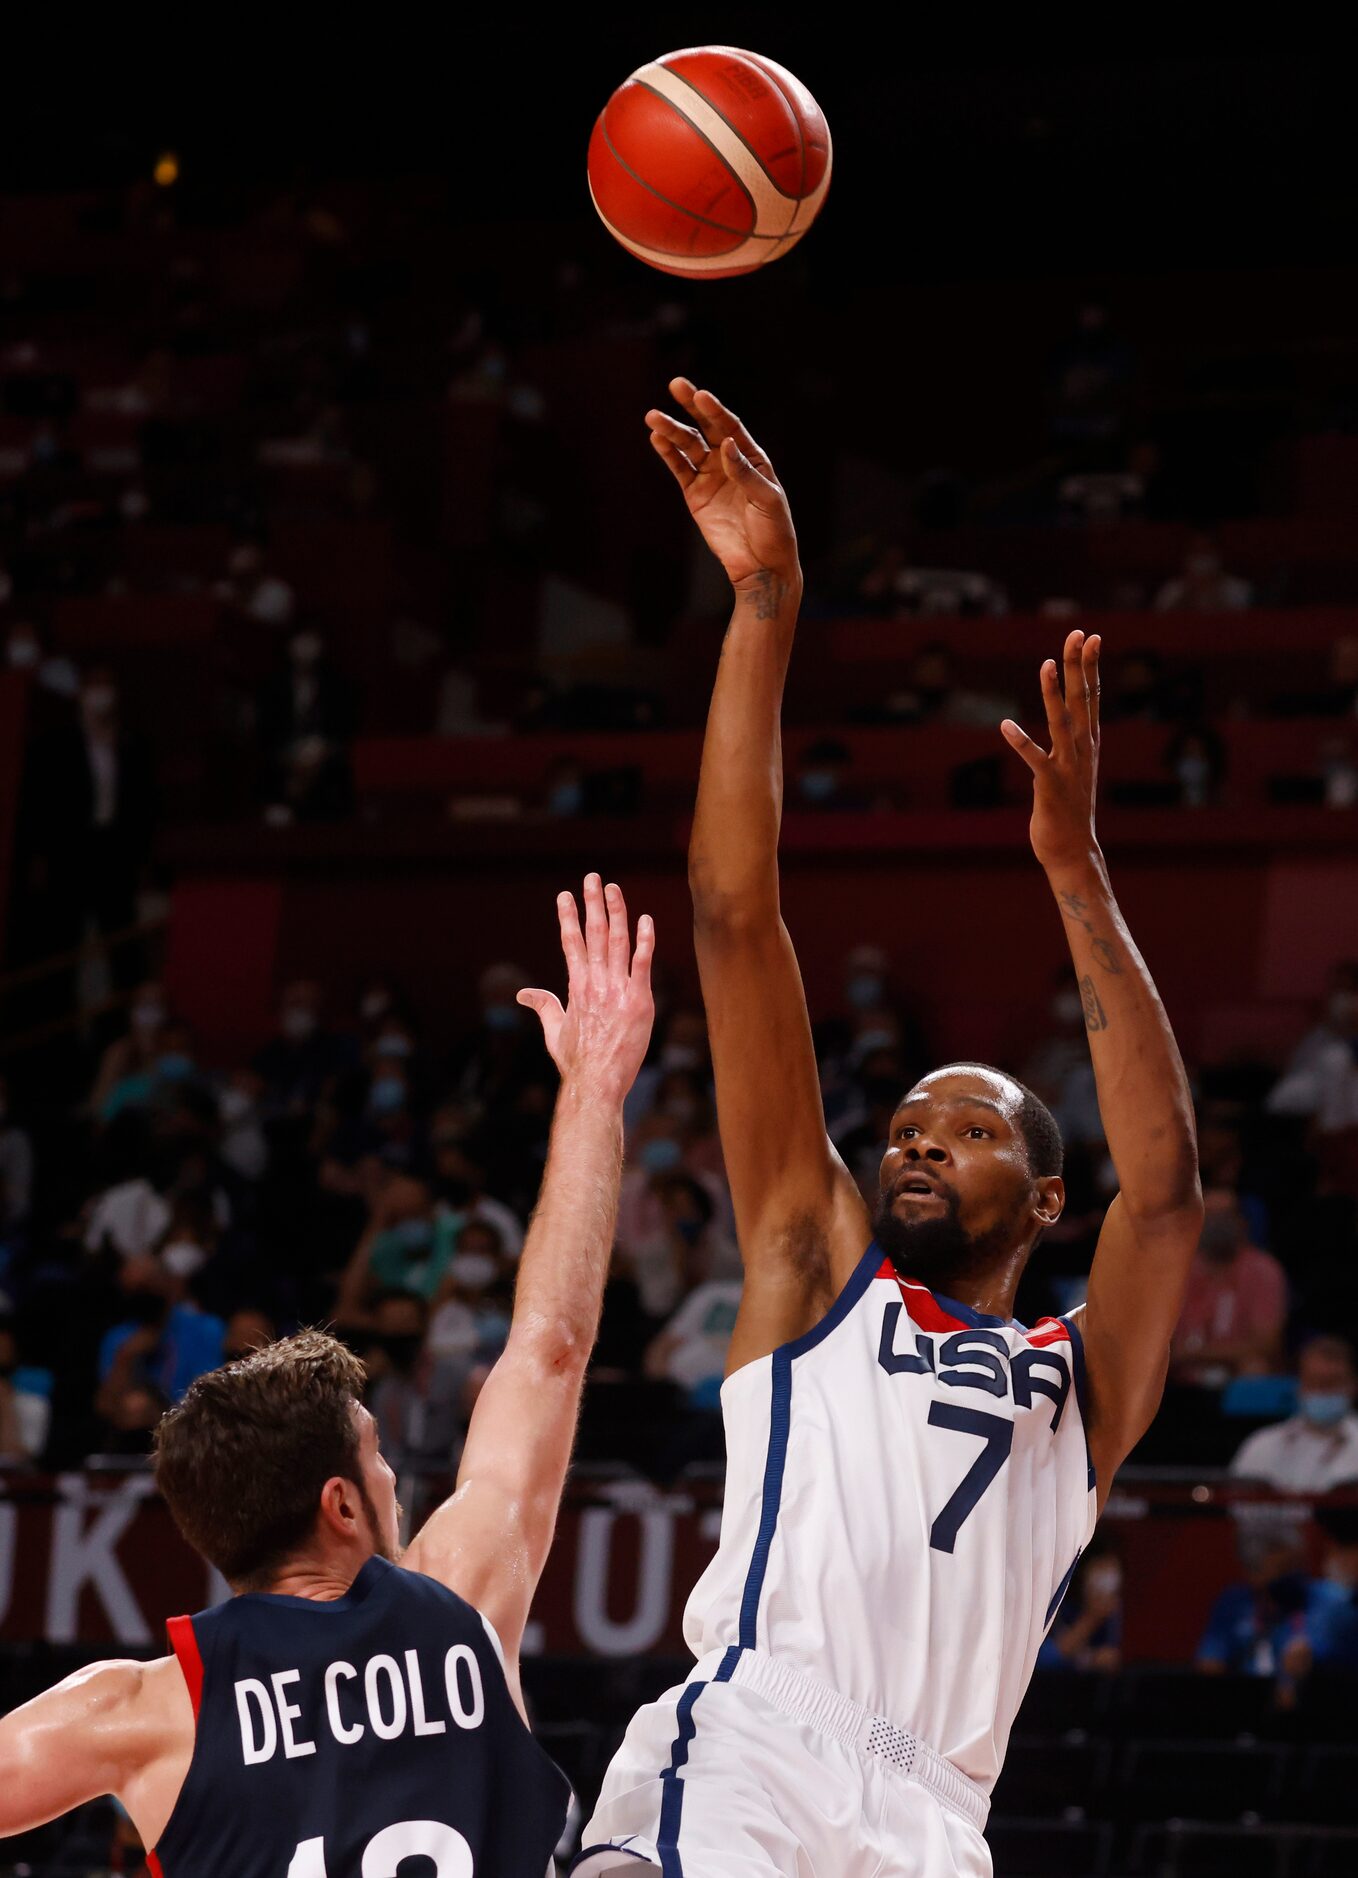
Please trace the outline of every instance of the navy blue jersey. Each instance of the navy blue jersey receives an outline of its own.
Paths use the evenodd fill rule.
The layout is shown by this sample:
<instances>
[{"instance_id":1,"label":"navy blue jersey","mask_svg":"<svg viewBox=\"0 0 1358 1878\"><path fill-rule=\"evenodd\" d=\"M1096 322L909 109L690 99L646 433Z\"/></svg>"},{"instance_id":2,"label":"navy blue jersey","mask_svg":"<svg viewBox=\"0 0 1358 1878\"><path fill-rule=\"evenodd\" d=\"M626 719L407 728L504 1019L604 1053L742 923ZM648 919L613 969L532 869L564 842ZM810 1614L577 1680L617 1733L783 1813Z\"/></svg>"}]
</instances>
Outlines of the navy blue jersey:
<instances>
[{"instance_id":1,"label":"navy blue jersey","mask_svg":"<svg viewBox=\"0 0 1358 1878\"><path fill-rule=\"evenodd\" d=\"M492 1635L472 1606L432 1579L373 1557L344 1596L331 1602L274 1594L245 1594L196 1617L170 1620L171 1641L186 1676L196 1715L196 1744L185 1783L150 1866L170 1878L416 1878L544 1878L567 1815L568 1782L528 1731L514 1704Z\"/></svg>"}]
</instances>

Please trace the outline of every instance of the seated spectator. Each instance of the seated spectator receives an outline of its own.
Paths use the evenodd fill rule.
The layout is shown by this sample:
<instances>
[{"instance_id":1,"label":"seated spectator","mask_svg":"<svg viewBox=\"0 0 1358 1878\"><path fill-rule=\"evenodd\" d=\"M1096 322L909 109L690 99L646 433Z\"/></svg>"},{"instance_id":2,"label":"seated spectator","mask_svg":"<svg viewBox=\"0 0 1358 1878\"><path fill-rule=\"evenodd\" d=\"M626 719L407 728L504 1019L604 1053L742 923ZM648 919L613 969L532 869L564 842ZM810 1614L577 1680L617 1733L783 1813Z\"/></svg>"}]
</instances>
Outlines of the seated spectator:
<instances>
[{"instance_id":1,"label":"seated spectator","mask_svg":"<svg viewBox=\"0 0 1358 1878\"><path fill-rule=\"evenodd\" d=\"M1352 1040L1358 1033L1358 960L1344 959L1333 965L1324 1007L1318 1022L1298 1041L1281 1077L1267 1096L1266 1106L1270 1113L1314 1116L1323 1103L1329 1085L1352 1057Z\"/></svg>"},{"instance_id":2,"label":"seated spectator","mask_svg":"<svg viewBox=\"0 0 1358 1878\"><path fill-rule=\"evenodd\" d=\"M102 1387L97 1398L100 1422L95 1448L90 1457L91 1462L130 1460L149 1456L154 1450L155 1429L171 1402L152 1385L134 1378L124 1378Z\"/></svg>"},{"instance_id":3,"label":"seated spectator","mask_svg":"<svg viewBox=\"0 0 1358 1878\"><path fill-rule=\"evenodd\" d=\"M14 1120L10 1108L8 1082L0 1072L0 1241L27 1221L31 1205L34 1161L32 1143L28 1132Z\"/></svg>"},{"instance_id":4,"label":"seated spectator","mask_svg":"<svg viewBox=\"0 0 1358 1878\"><path fill-rule=\"evenodd\" d=\"M86 1250L94 1254L110 1249L124 1262L149 1256L160 1242L171 1221L172 1207L162 1190L143 1172L118 1180L94 1196L85 1209L82 1222L83 1240Z\"/></svg>"},{"instance_id":5,"label":"seated spectator","mask_svg":"<svg viewBox=\"0 0 1358 1878\"><path fill-rule=\"evenodd\" d=\"M998 617L1008 612L1008 600L1005 591L997 582L976 571L904 566L895 576L891 584L894 617Z\"/></svg>"},{"instance_id":6,"label":"seated spectator","mask_svg":"<svg viewBox=\"0 0 1358 1878\"><path fill-rule=\"evenodd\" d=\"M742 1283L738 1277L702 1281L691 1291L647 1348L644 1365L646 1375L674 1382L685 1391L691 1405L704 1409L719 1409L721 1383L742 1294Z\"/></svg>"},{"instance_id":7,"label":"seated spectator","mask_svg":"<svg viewBox=\"0 0 1358 1878\"><path fill-rule=\"evenodd\" d=\"M694 1286L712 1280L738 1280L741 1274L740 1256L734 1242L721 1225L709 1186L687 1173L674 1171L652 1176L648 1193L659 1214L652 1228L622 1243L628 1268L636 1283L642 1309L653 1320L665 1319Z\"/></svg>"},{"instance_id":8,"label":"seated spectator","mask_svg":"<svg viewBox=\"0 0 1358 1878\"><path fill-rule=\"evenodd\" d=\"M266 819L279 822L328 819L349 814L354 796L350 751L356 717L349 686L326 657L323 638L316 630L307 627L291 635L287 667L277 674L262 694L259 709L259 735L270 766L266 782Z\"/></svg>"},{"instance_id":9,"label":"seated spectator","mask_svg":"<svg viewBox=\"0 0 1358 1878\"><path fill-rule=\"evenodd\" d=\"M624 1106L625 1133L630 1143L640 1120L654 1108L655 1091L664 1075L675 1070L695 1071L705 1088L711 1088L711 1063L705 1014L699 1008L680 1006L658 1021L651 1059L642 1067Z\"/></svg>"},{"instance_id":10,"label":"seated spectator","mask_svg":"<svg viewBox=\"0 0 1358 1878\"><path fill-rule=\"evenodd\" d=\"M216 1150L224 1165L242 1180L252 1184L262 1179L269 1165L270 1150L260 1111L264 1087L262 1080L252 1069L237 1070L218 1091L217 1101L220 1129Z\"/></svg>"},{"instance_id":11,"label":"seated spectator","mask_svg":"<svg viewBox=\"0 0 1358 1878\"><path fill-rule=\"evenodd\" d=\"M1046 1103L1057 1120L1065 1142L1091 1144L1103 1140L1103 1125L1097 1099L1082 1000L1075 973L1069 965L1062 965L1056 972L1047 1008L1044 1037L1023 1061L1019 1075Z\"/></svg>"},{"instance_id":12,"label":"seated spectator","mask_svg":"<svg viewBox=\"0 0 1358 1878\"><path fill-rule=\"evenodd\" d=\"M1351 1674L1358 1672L1358 1510L1351 1506L1317 1510L1316 1521L1325 1535L1326 1542L1317 1611L1308 1634L1309 1660L1298 1666L1306 1670L1313 1668Z\"/></svg>"},{"instance_id":13,"label":"seated spectator","mask_svg":"<svg viewBox=\"0 0 1358 1878\"><path fill-rule=\"evenodd\" d=\"M50 1392L34 1386L41 1378L41 1372L26 1371L21 1364L18 1340L12 1320L0 1316L0 1466L37 1462L46 1445L51 1413Z\"/></svg>"},{"instance_id":14,"label":"seated spectator","mask_svg":"<svg viewBox=\"0 0 1358 1878\"><path fill-rule=\"evenodd\" d=\"M151 1070L161 1050L161 1038L170 1014L163 986L154 980L137 987L128 1014L128 1029L122 1037L116 1038L104 1050L90 1096L90 1107L95 1116L106 1120L123 1103L111 1103L116 1092L131 1079L146 1078L148 1089Z\"/></svg>"},{"instance_id":15,"label":"seated spectator","mask_svg":"<svg viewBox=\"0 0 1358 1878\"><path fill-rule=\"evenodd\" d=\"M19 619L10 626L6 639L5 662L10 669L29 673L39 690L53 698L68 700L75 698L79 689L79 673L71 659L46 649L38 626L30 620Z\"/></svg>"},{"instance_id":16,"label":"seated spectator","mask_svg":"<svg viewBox=\"0 0 1358 1878\"><path fill-rule=\"evenodd\" d=\"M395 1288L380 1293L373 1304L370 1332L359 1340L358 1351L369 1376L367 1405L377 1421L383 1453L397 1473L411 1466L452 1466L465 1425L464 1401L472 1366L456 1358L438 1356L428 1348L429 1308L426 1298Z\"/></svg>"},{"instance_id":17,"label":"seated spectator","mask_svg":"<svg viewBox=\"0 0 1358 1878\"><path fill-rule=\"evenodd\" d=\"M1209 726L1200 724L1196 726L1184 726L1173 735L1165 747L1161 762L1177 783L1181 805L1191 808L1209 806L1217 799L1226 773L1226 747L1220 735Z\"/></svg>"},{"instance_id":18,"label":"seated spectator","mask_svg":"<svg viewBox=\"0 0 1358 1878\"><path fill-rule=\"evenodd\" d=\"M474 1221L492 1228L510 1261L517 1261L523 1247L524 1229L519 1217L509 1206L486 1191L486 1171L478 1156L476 1139L465 1104L449 1103L440 1107L431 1118L429 1144L437 1216L446 1231L457 1234Z\"/></svg>"},{"instance_id":19,"label":"seated spectator","mask_svg":"<svg viewBox=\"0 0 1358 1878\"><path fill-rule=\"evenodd\" d=\"M153 1255L126 1261L118 1278L127 1302L123 1318L105 1333L99 1348L97 1410L107 1419L113 1419L113 1405L128 1388L141 1384L150 1386L170 1402L179 1402L197 1376L221 1365L226 1330L222 1319L203 1311L190 1298L188 1280Z\"/></svg>"},{"instance_id":20,"label":"seated spectator","mask_svg":"<svg viewBox=\"0 0 1358 1878\"><path fill-rule=\"evenodd\" d=\"M266 1121L306 1120L333 1078L352 1061L352 1051L346 1041L324 1027L322 988L311 980L295 980L281 992L276 1033L256 1054L252 1066L263 1086L262 1113Z\"/></svg>"},{"instance_id":21,"label":"seated spectator","mask_svg":"<svg viewBox=\"0 0 1358 1878\"><path fill-rule=\"evenodd\" d=\"M438 1288L454 1250L451 1236L439 1244L435 1229L433 1192L427 1182L401 1169L383 1165L372 1192L368 1225L357 1243L341 1282L335 1308L337 1322L347 1327L371 1327L376 1296L396 1289L428 1301Z\"/></svg>"},{"instance_id":22,"label":"seated spectator","mask_svg":"<svg viewBox=\"0 0 1358 1878\"><path fill-rule=\"evenodd\" d=\"M1086 1672L1114 1673L1121 1668L1123 1577L1120 1560L1110 1553L1096 1553L1083 1562L1059 1613L1038 1654L1039 1669L1073 1669Z\"/></svg>"},{"instance_id":23,"label":"seated spectator","mask_svg":"<svg viewBox=\"0 0 1358 1878\"><path fill-rule=\"evenodd\" d=\"M910 1001L893 980L889 956L883 947L874 943L856 943L845 953L841 967L838 1009L815 1025L814 1036L818 1056L832 1068L835 1059L849 1055L867 1014L890 1014L898 1047L907 1066L907 1081L898 1093L903 1094L910 1078L924 1067L928 1047Z\"/></svg>"},{"instance_id":24,"label":"seated spectator","mask_svg":"<svg viewBox=\"0 0 1358 1878\"><path fill-rule=\"evenodd\" d=\"M1279 1673L1290 1645L1307 1634L1308 1622L1327 1600L1306 1573L1300 1527L1295 1521L1275 1516L1278 1509L1236 1509L1237 1544L1244 1580L1227 1586L1216 1598L1195 1657L1195 1667L1202 1673L1274 1676Z\"/></svg>"},{"instance_id":25,"label":"seated spectator","mask_svg":"<svg viewBox=\"0 0 1358 1878\"><path fill-rule=\"evenodd\" d=\"M1231 1462L1231 1473L1241 1478L1261 1481L1280 1492L1323 1493L1348 1482L1358 1482L1358 1415L1354 1411L1358 1382L1353 1346L1338 1336L1315 1336L1303 1347L1298 1364L1297 1413L1248 1437Z\"/></svg>"},{"instance_id":26,"label":"seated spectator","mask_svg":"<svg viewBox=\"0 0 1358 1878\"><path fill-rule=\"evenodd\" d=\"M1157 652L1146 650L1133 650L1124 654L1113 664L1109 678L1104 683L1101 701L1101 716L1110 722L1146 721L1163 722L1167 714L1164 707L1165 676L1163 660Z\"/></svg>"},{"instance_id":27,"label":"seated spectator","mask_svg":"<svg viewBox=\"0 0 1358 1878\"><path fill-rule=\"evenodd\" d=\"M853 758L849 747L839 738L827 737L816 740L802 750L796 760L794 785L799 807L826 811L860 811L877 805L878 797L873 791L856 782L852 775Z\"/></svg>"},{"instance_id":28,"label":"seated spectator","mask_svg":"<svg viewBox=\"0 0 1358 1878\"><path fill-rule=\"evenodd\" d=\"M1209 535L1199 534L1190 543L1179 575L1165 582L1154 596L1154 608L1163 611L1230 611L1247 609L1254 602L1251 583L1225 572L1219 551Z\"/></svg>"},{"instance_id":29,"label":"seated spectator","mask_svg":"<svg viewBox=\"0 0 1358 1878\"><path fill-rule=\"evenodd\" d=\"M1052 437L1065 446L1109 446L1122 435L1136 363L1131 349L1110 327L1108 311L1102 304L1090 302L1078 309L1075 326L1056 349L1049 368L1052 405L1050 424Z\"/></svg>"},{"instance_id":30,"label":"seated spectator","mask_svg":"<svg viewBox=\"0 0 1358 1878\"><path fill-rule=\"evenodd\" d=\"M690 1163L691 1131L671 1117L652 1115L643 1121L630 1148L622 1178L617 1237L618 1246L629 1260L640 1257L658 1272L668 1268L668 1255L656 1253L657 1246L673 1244L674 1233L668 1196L669 1178L682 1174L704 1191L714 1219L725 1232L731 1220L729 1193L724 1182ZM645 1311L660 1318L668 1314L678 1299L671 1279L657 1279L654 1287L639 1278Z\"/></svg>"},{"instance_id":31,"label":"seated spectator","mask_svg":"<svg viewBox=\"0 0 1358 1878\"><path fill-rule=\"evenodd\" d=\"M474 1356L478 1361L493 1361L504 1343L512 1310L515 1267L498 1229L487 1220L467 1218L456 1233L454 1253L433 1296L429 1336L429 1347L438 1355Z\"/></svg>"},{"instance_id":32,"label":"seated spectator","mask_svg":"<svg viewBox=\"0 0 1358 1878\"><path fill-rule=\"evenodd\" d=\"M1198 1253L1191 1268L1185 1300L1173 1341L1172 1374L1176 1381L1216 1387L1238 1375L1270 1373L1278 1368L1287 1309L1287 1282L1281 1265L1271 1254L1249 1243L1247 1227L1235 1193L1217 1187L1204 1193L1205 1215Z\"/></svg>"}]
</instances>

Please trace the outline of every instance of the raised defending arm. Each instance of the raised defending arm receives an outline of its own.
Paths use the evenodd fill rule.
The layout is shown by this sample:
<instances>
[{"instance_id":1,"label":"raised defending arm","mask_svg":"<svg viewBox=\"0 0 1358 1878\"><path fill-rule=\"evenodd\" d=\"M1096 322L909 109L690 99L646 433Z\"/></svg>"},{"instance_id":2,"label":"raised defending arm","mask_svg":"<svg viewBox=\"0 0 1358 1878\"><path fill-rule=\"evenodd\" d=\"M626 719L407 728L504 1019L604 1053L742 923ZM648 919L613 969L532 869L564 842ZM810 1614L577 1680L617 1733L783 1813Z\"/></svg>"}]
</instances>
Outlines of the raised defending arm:
<instances>
[{"instance_id":1,"label":"raised defending arm","mask_svg":"<svg viewBox=\"0 0 1358 1878\"><path fill-rule=\"evenodd\" d=\"M633 958L623 894L592 875L585 882L586 926L582 936L572 894L561 894L558 909L569 978L567 1007L545 990L520 992L520 1001L536 1009L562 1077L539 1202L525 1241L509 1338L476 1403L453 1496L431 1516L404 1556L403 1564L446 1583L490 1619L505 1649L511 1680L532 1598L549 1550L573 1443L586 1366L594 1343L616 1225L623 1143L622 1105L645 1055L654 1015L649 981L654 929L643 915Z\"/></svg>"},{"instance_id":2,"label":"raised defending arm","mask_svg":"<svg viewBox=\"0 0 1358 1878\"><path fill-rule=\"evenodd\" d=\"M1090 1280L1084 1328L1092 1402L1091 1446L1102 1489L1153 1418L1163 1390L1171 1343L1202 1222L1193 1104L1184 1068L1163 1004L1119 909L1093 828L1099 742L1099 637L1071 632L1064 647L1064 685L1054 659L1044 663L1040 677L1052 749L1046 753L1011 720L1002 729L1035 776L1031 839L1064 919L1083 1004L1104 1128L1120 1185L1101 1232Z\"/></svg>"},{"instance_id":3,"label":"raised defending arm","mask_svg":"<svg viewBox=\"0 0 1358 1878\"><path fill-rule=\"evenodd\" d=\"M748 1282L728 1365L736 1368L808 1326L823 1310L865 1248L869 1234L866 1208L826 1137L815 1054L798 964L780 909L777 852L782 805L781 703L802 592L802 576L788 503L769 460L740 421L710 393L678 378L669 387L689 422L655 409L647 417L653 444L681 487L690 512L732 582L734 604L709 711L689 860L697 954L712 1043L721 1134Z\"/></svg>"}]
</instances>

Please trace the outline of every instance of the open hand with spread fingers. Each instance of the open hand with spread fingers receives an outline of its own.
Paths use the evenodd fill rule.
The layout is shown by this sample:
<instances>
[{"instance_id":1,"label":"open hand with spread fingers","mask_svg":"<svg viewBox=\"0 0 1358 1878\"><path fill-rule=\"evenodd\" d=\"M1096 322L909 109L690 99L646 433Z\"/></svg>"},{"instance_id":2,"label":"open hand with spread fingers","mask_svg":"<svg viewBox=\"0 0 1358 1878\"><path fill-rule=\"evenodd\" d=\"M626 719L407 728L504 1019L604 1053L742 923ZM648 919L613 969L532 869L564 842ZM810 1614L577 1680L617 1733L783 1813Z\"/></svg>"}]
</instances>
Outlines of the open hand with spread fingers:
<instances>
[{"instance_id":1,"label":"open hand with spread fingers","mask_svg":"<svg viewBox=\"0 0 1358 1878\"><path fill-rule=\"evenodd\" d=\"M631 943L627 911L621 888L591 873L584 882L585 924L582 932L574 894L562 891L557 900L562 947L568 970L567 1005L546 989L526 988L517 993L517 1002L534 1010L542 1023L545 1044L564 1080L604 1100L621 1100L631 1088L648 1048L654 1015L650 978L655 929L648 914L638 920L635 953Z\"/></svg>"},{"instance_id":2,"label":"open hand with spread fingers","mask_svg":"<svg viewBox=\"0 0 1358 1878\"><path fill-rule=\"evenodd\" d=\"M709 391L696 389L685 377L670 382L670 391L687 416L687 422L654 408L646 416L652 444L681 487L690 513L738 592L755 594L773 612L788 598L800 598L801 575L796 538L786 498L770 460L739 419Z\"/></svg>"},{"instance_id":3,"label":"open hand with spread fingers","mask_svg":"<svg viewBox=\"0 0 1358 1878\"><path fill-rule=\"evenodd\" d=\"M1014 720L1005 719L1001 731L1034 775L1034 800L1029 832L1035 854L1048 873L1092 859L1098 852L1094 825L1099 745L1099 636L1072 630L1065 642L1062 674L1050 658L1041 667L1041 685L1051 746L1046 752Z\"/></svg>"}]
</instances>

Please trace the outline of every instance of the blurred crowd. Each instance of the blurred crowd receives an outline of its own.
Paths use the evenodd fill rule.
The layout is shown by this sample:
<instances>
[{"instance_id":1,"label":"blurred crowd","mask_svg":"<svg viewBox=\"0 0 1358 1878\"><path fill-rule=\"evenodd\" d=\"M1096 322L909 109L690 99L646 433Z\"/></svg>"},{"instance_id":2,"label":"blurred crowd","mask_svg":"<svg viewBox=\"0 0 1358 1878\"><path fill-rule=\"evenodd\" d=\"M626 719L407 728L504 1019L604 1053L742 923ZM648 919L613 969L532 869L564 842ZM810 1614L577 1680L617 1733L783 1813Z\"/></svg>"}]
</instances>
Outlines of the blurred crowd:
<instances>
[{"instance_id":1,"label":"blurred crowd","mask_svg":"<svg viewBox=\"0 0 1358 1878\"><path fill-rule=\"evenodd\" d=\"M476 1025L457 1038L430 1037L398 985L373 980L342 1010L320 981L285 986L273 1035L247 1064L206 1063L157 982L137 988L122 1026L91 1062L87 1094L72 1115L28 1121L22 1087L0 1086L0 1451L8 1461L58 1466L145 1454L158 1416L201 1372L301 1323L333 1322L364 1360L385 1446L398 1468L451 1468L477 1392L507 1333L517 1261L540 1178L554 1097L554 1073L532 1016L514 1001L522 973L507 959L481 973ZM1231 1471L1282 1490L1316 1494L1358 1479L1358 1377L1348 1331L1358 1320L1354 1248L1358 1180L1358 961L1337 963L1325 1005L1284 1065L1200 1065L1194 1070L1207 1214L1173 1351L1166 1408L1134 1459ZM719 1386L742 1283L701 1011L663 997L653 1048L626 1107L627 1149L615 1254L581 1443L581 1464L630 1469L659 1481L722 1463ZM845 954L839 1003L815 1024L829 1134L870 1199L894 1103L946 1047L892 982L886 953L865 942ZM1018 1301L1023 1321L1080 1303L1103 1212L1117 1184L1100 1121L1078 990L1063 971L1011 1066L1050 1103L1067 1141L1067 1209L1035 1256Z\"/></svg>"}]
</instances>

